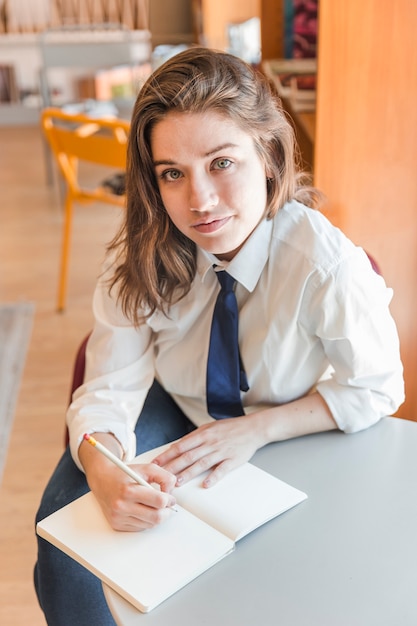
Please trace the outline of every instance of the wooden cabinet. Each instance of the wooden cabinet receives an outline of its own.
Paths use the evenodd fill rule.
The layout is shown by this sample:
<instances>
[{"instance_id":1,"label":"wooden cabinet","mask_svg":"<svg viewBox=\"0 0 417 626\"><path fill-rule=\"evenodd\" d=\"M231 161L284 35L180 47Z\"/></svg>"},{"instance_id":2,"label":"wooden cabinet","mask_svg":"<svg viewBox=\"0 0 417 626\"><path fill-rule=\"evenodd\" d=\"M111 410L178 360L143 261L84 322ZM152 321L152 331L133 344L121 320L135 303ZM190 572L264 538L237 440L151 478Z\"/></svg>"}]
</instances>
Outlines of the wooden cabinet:
<instances>
[{"instance_id":1,"label":"wooden cabinet","mask_svg":"<svg viewBox=\"0 0 417 626\"><path fill-rule=\"evenodd\" d=\"M352 240L372 253L378 260L387 283L394 291L391 309L399 330L406 385L406 401L398 412L399 417L417 420L417 326L415 322L417 261L417 57L414 26L417 22L417 3L413 0L398 0L391 2L352 0L348 2L320 0L319 27L318 83L314 158L315 184L324 191L328 199L325 212ZM271 11L273 3L269 0L263 0L263 9ZM262 31L268 33L269 41L273 40L268 24L263 23Z\"/></svg>"}]
</instances>

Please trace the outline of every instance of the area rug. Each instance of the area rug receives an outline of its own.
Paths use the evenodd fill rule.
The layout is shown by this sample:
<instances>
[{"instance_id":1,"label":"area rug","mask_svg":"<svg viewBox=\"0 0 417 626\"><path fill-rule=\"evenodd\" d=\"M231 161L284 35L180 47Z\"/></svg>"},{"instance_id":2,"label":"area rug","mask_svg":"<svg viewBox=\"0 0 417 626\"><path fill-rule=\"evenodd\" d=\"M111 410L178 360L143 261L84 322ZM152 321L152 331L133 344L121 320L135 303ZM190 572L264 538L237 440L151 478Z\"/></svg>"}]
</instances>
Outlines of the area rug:
<instances>
[{"instance_id":1,"label":"area rug","mask_svg":"<svg viewBox=\"0 0 417 626\"><path fill-rule=\"evenodd\" d=\"M0 303L0 482L2 477L15 410L17 401L31 333L34 313L34 304L30 302Z\"/></svg>"}]
</instances>

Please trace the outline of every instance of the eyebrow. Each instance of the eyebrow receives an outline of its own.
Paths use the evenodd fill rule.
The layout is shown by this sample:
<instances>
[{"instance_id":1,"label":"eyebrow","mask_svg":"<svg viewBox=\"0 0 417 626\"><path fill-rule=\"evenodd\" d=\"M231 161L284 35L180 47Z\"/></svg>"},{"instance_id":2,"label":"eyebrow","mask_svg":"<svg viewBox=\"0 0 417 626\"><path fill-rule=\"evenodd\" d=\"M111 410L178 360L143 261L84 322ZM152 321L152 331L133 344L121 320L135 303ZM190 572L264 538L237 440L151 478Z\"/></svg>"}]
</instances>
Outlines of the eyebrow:
<instances>
[{"instance_id":1,"label":"eyebrow","mask_svg":"<svg viewBox=\"0 0 417 626\"><path fill-rule=\"evenodd\" d=\"M225 149L238 147L233 143L229 142L229 143L222 144L207 152L202 156L209 157ZM163 159L159 160L152 161L155 167L161 165L172 165L172 166L176 165L176 162L168 159Z\"/></svg>"}]
</instances>

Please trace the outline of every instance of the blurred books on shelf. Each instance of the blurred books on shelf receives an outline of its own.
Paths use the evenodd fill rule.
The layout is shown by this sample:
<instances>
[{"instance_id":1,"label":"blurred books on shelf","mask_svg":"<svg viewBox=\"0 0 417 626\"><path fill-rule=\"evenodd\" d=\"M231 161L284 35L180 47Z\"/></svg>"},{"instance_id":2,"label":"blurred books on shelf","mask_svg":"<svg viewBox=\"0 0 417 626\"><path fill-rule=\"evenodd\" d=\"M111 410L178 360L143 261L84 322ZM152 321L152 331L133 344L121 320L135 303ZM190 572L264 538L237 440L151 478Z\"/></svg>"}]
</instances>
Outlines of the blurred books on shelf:
<instances>
[{"instance_id":1,"label":"blurred books on shelf","mask_svg":"<svg viewBox=\"0 0 417 626\"><path fill-rule=\"evenodd\" d=\"M265 73L274 83L280 96L288 100L294 111L314 111L316 102L316 89L317 63L316 59L293 59L273 59L263 63L263 69Z\"/></svg>"},{"instance_id":2,"label":"blurred books on shelf","mask_svg":"<svg viewBox=\"0 0 417 626\"><path fill-rule=\"evenodd\" d=\"M290 80L290 89L289 100L294 111L314 111L316 106L316 75L303 74L292 76Z\"/></svg>"},{"instance_id":3,"label":"blurred books on shelf","mask_svg":"<svg viewBox=\"0 0 417 626\"><path fill-rule=\"evenodd\" d=\"M90 98L103 101L110 100L117 98L135 98L138 92L151 73L151 67L150 63L145 63L135 66L119 66L108 69L99 70L93 74L81 77L78 81L78 95L81 100Z\"/></svg>"},{"instance_id":4,"label":"blurred books on shelf","mask_svg":"<svg viewBox=\"0 0 417 626\"><path fill-rule=\"evenodd\" d=\"M13 65L5 64L0 64L0 102L10 103L19 102L19 92L16 80L15 69Z\"/></svg>"}]
</instances>

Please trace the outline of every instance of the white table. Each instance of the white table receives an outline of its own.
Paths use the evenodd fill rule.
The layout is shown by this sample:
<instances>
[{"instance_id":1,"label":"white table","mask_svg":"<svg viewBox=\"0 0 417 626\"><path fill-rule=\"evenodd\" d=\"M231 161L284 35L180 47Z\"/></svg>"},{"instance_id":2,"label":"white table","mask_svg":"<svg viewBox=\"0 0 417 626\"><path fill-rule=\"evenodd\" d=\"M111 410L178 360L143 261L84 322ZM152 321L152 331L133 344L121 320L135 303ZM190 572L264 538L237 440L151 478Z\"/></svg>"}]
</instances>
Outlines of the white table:
<instances>
[{"instance_id":1,"label":"white table","mask_svg":"<svg viewBox=\"0 0 417 626\"><path fill-rule=\"evenodd\" d=\"M308 500L258 529L239 542L234 553L202 575L148 614L141 614L112 590L104 586L106 598L117 623L125 626L417 626L417 423L395 418L385 418L374 427L353 435L334 432L308 436L268 446L258 452L251 461L308 494Z\"/></svg>"}]
</instances>

